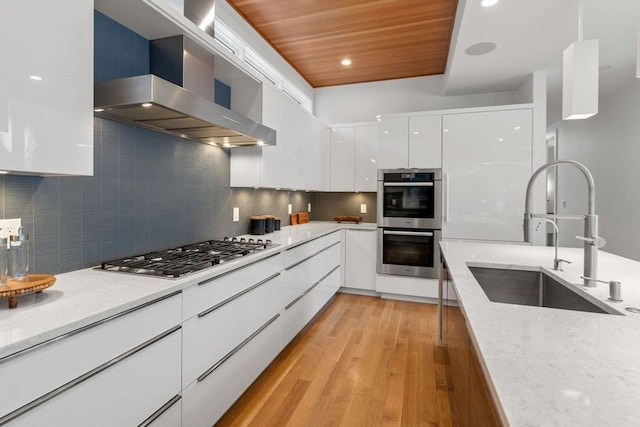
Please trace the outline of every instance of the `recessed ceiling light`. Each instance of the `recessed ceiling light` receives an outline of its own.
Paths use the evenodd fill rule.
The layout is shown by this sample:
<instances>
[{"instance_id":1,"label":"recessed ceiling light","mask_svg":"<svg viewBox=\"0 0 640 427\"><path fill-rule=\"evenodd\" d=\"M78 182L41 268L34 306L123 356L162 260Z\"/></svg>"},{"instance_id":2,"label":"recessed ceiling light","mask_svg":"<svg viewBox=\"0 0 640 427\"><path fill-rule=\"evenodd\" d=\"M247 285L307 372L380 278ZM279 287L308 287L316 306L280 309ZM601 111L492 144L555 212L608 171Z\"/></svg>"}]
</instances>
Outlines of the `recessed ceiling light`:
<instances>
[{"instance_id":1,"label":"recessed ceiling light","mask_svg":"<svg viewBox=\"0 0 640 427\"><path fill-rule=\"evenodd\" d=\"M36 75L32 75L28 77L31 79L37 81L42 81L42 77Z\"/></svg>"},{"instance_id":2,"label":"recessed ceiling light","mask_svg":"<svg viewBox=\"0 0 640 427\"><path fill-rule=\"evenodd\" d=\"M349 66L353 63L352 62L350 59L346 58L342 60L341 63L344 66Z\"/></svg>"},{"instance_id":3,"label":"recessed ceiling light","mask_svg":"<svg viewBox=\"0 0 640 427\"><path fill-rule=\"evenodd\" d=\"M7 174L10 172L6 171L0 171L0 174Z\"/></svg>"},{"instance_id":4,"label":"recessed ceiling light","mask_svg":"<svg viewBox=\"0 0 640 427\"><path fill-rule=\"evenodd\" d=\"M264 145L264 141L260 140L258 140L257 143L259 146L263 146Z\"/></svg>"},{"instance_id":5,"label":"recessed ceiling light","mask_svg":"<svg viewBox=\"0 0 640 427\"><path fill-rule=\"evenodd\" d=\"M486 54L491 52L496 49L497 45L492 42L481 42L470 46L464 51L469 55L477 56Z\"/></svg>"},{"instance_id":6,"label":"recessed ceiling light","mask_svg":"<svg viewBox=\"0 0 640 427\"><path fill-rule=\"evenodd\" d=\"M105 110L102 108L96 108L95 107L94 112L102 112Z\"/></svg>"},{"instance_id":7,"label":"recessed ceiling light","mask_svg":"<svg viewBox=\"0 0 640 427\"><path fill-rule=\"evenodd\" d=\"M497 0L482 0L481 2L481 6L485 7L489 7L494 5L499 1Z\"/></svg>"},{"instance_id":8,"label":"recessed ceiling light","mask_svg":"<svg viewBox=\"0 0 640 427\"><path fill-rule=\"evenodd\" d=\"M518 130L522 127L519 126L516 126L515 125L514 130Z\"/></svg>"},{"instance_id":9,"label":"recessed ceiling light","mask_svg":"<svg viewBox=\"0 0 640 427\"><path fill-rule=\"evenodd\" d=\"M143 107L147 108L152 106L152 103L143 103L142 106Z\"/></svg>"}]
</instances>

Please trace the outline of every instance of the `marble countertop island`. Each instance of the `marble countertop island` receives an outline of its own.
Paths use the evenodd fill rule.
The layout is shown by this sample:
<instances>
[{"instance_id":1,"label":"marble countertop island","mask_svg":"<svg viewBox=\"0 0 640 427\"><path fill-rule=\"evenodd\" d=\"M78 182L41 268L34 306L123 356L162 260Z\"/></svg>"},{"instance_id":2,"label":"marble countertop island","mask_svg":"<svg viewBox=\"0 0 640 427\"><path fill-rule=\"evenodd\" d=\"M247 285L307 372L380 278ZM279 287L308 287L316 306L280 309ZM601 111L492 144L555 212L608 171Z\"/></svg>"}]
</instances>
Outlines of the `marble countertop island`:
<instances>
[{"instance_id":1,"label":"marble countertop island","mask_svg":"<svg viewBox=\"0 0 640 427\"><path fill-rule=\"evenodd\" d=\"M640 308L640 262L599 251L598 279L622 281L622 302L609 302L609 284L599 284L594 288L582 287L583 251L576 248L560 248L558 256L571 262L560 272L552 271L553 248L534 246L472 243L455 241L442 241L441 246L471 337L504 418L510 426L640 426L640 314L627 311L628 307ZM467 266L499 266L506 268L540 269L566 283L574 284L578 292L588 293L622 315L604 314L490 302Z\"/></svg>"}]
</instances>

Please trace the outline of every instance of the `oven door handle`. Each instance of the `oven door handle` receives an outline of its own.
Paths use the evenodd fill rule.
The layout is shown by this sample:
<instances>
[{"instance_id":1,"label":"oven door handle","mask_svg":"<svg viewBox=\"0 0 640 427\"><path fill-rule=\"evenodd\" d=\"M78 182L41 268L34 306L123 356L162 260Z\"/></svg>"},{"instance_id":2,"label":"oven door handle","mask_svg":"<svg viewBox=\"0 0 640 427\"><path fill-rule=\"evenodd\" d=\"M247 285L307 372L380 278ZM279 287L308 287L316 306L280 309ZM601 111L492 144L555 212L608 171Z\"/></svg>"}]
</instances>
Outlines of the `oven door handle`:
<instances>
[{"instance_id":1,"label":"oven door handle","mask_svg":"<svg viewBox=\"0 0 640 427\"><path fill-rule=\"evenodd\" d=\"M435 183L431 182L383 182L383 186L388 187L408 187L406 186L415 187L433 187Z\"/></svg>"},{"instance_id":2,"label":"oven door handle","mask_svg":"<svg viewBox=\"0 0 640 427\"><path fill-rule=\"evenodd\" d=\"M418 236L431 237L434 235L433 232L424 232L402 231L395 231L383 230L383 234L388 235L409 236Z\"/></svg>"}]
</instances>

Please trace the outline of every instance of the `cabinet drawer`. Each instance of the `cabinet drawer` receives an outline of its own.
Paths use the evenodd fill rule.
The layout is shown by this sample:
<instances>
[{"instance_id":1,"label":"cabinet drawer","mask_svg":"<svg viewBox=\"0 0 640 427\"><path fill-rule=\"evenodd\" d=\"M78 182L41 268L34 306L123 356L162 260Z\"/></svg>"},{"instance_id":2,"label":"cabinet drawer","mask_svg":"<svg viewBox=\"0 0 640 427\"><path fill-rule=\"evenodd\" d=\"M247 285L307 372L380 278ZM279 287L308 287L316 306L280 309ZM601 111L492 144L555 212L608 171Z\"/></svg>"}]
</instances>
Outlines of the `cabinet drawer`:
<instances>
[{"instance_id":1,"label":"cabinet drawer","mask_svg":"<svg viewBox=\"0 0 640 427\"><path fill-rule=\"evenodd\" d=\"M246 389L274 359L283 348L282 333L282 319L278 317L223 363L214 370L207 376L189 385L183 392L183 400L182 404L183 412L182 427L210 427L220 418Z\"/></svg>"},{"instance_id":2,"label":"cabinet drawer","mask_svg":"<svg viewBox=\"0 0 640 427\"><path fill-rule=\"evenodd\" d=\"M0 361L0 417L26 404L72 380L180 323L181 319L181 294L178 293L111 317L23 351L6 357Z\"/></svg>"},{"instance_id":3,"label":"cabinet drawer","mask_svg":"<svg viewBox=\"0 0 640 427\"><path fill-rule=\"evenodd\" d=\"M281 280L281 274L277 273L265 281L259 282L260 285L209 312L205 311L185 322L183 326L183 385L188 385L209 368L220 360L266 322L280 311L283 304L279 284Z\"/></svg>"},{"instance_id":4,"label":"cabinet drawer","mask_svg":"<svg viewBox=\"0 0 640 427\"><path fill-rule=\"evenodd\" d=\"M311 276L311 285L317 282L335 267L341 263L341 249L339 243L335 243L321 250L314 259L313 270Z\"/></svg>"},{"instance_id":5,"label":"cabinet drawer","mask_svg":"<svg viewBox=\"0 0 640 427\"><path fill-rule=\"evenodd\" d=\"M307 258L313 256L318 250L318 246L319 242L317 238L306 243L290 248L286 249L284 253L284 264L287 269L294 265L301 262Z\"/></svg>"},{"instance_id":6,"label":"cabinet drawer","mask_svg":"<svg viewBox=\"0 0 640 427\"><path fill-rule=\"evenodd\" d=\"M140 424L172 397L180 392L181 344L181 334L178 326L173 331L169 331L168 335L113 364L38 405L4 425L12 427L52 426L81 427L90 426L94 427L133 426Z\"/></svg>"},{"instance_id":7,"label":"cabinet drawer","mask_svg":"<svg viewBox=\"0 0 640 427\"><path fill-rule=\"evenodd\" d=\"M226 273L199 282L198 285L188 288L183 291L183 319L188 319L233 296L280 271L283 267L283 256L278 253Z\"/></svg>"}]
</instances>

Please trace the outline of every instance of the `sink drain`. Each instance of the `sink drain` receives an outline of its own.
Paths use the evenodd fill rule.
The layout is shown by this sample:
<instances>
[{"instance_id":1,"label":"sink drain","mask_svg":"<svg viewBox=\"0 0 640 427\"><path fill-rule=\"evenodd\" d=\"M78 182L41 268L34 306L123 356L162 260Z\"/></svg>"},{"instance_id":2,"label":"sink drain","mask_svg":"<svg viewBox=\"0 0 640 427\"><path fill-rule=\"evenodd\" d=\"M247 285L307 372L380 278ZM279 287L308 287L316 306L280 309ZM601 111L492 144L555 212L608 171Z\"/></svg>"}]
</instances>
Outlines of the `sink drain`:
<instances>
[{"instance_id":1,"label":"sink drain","mask_svg":"<svg viewBox=\"0 0 640 427\"><path fill-rule=\"evenodd\" d=\"M625 307L625 310L636 314L640 314L640 309L635 307Z\"/></svg>"}]
</instances>

